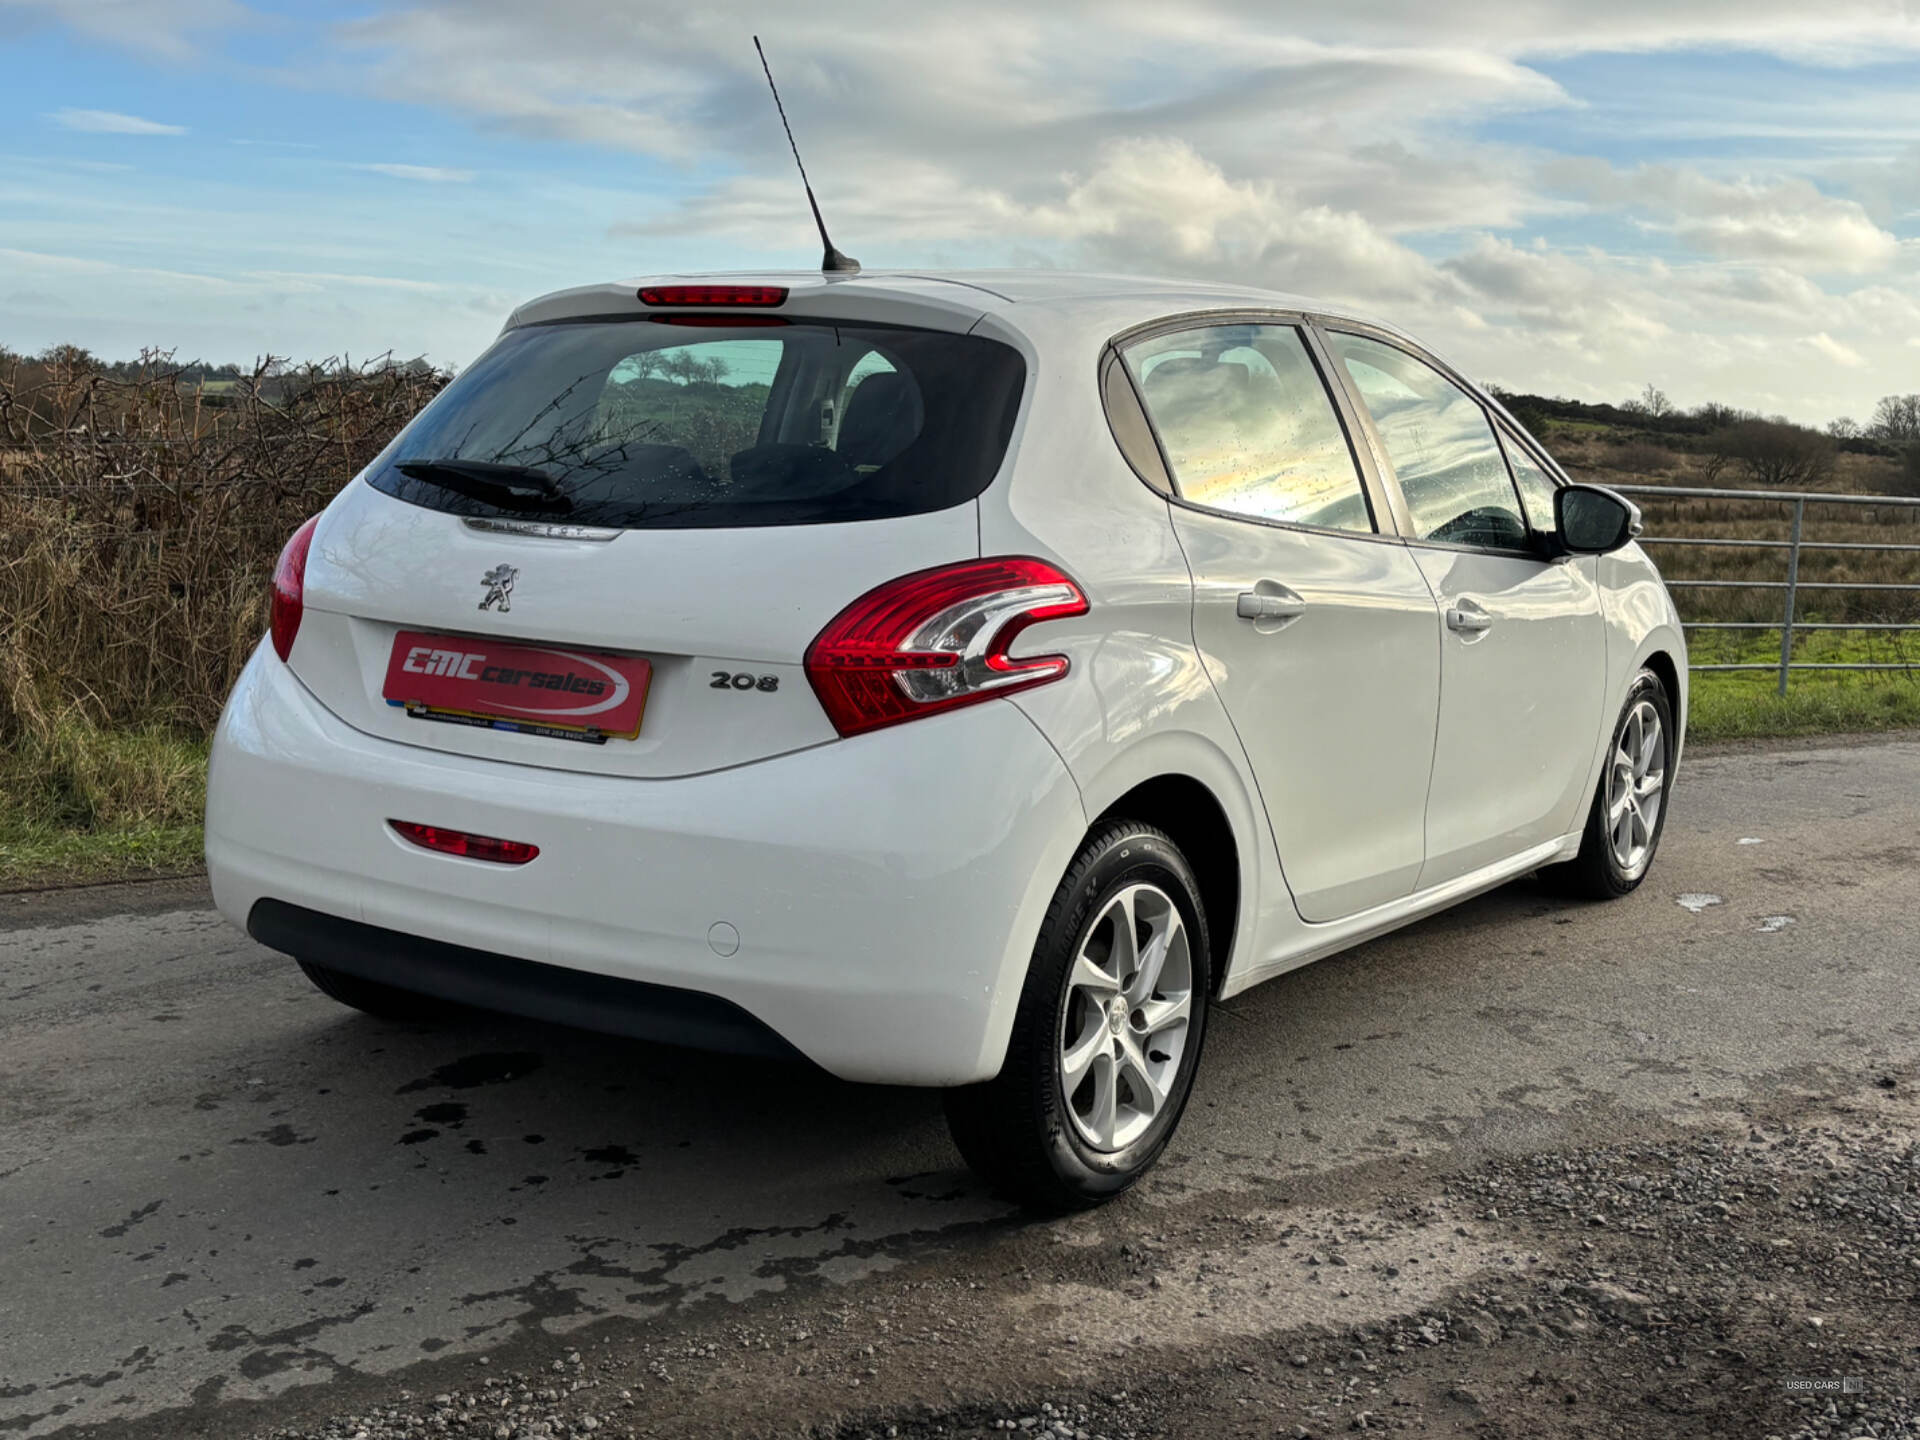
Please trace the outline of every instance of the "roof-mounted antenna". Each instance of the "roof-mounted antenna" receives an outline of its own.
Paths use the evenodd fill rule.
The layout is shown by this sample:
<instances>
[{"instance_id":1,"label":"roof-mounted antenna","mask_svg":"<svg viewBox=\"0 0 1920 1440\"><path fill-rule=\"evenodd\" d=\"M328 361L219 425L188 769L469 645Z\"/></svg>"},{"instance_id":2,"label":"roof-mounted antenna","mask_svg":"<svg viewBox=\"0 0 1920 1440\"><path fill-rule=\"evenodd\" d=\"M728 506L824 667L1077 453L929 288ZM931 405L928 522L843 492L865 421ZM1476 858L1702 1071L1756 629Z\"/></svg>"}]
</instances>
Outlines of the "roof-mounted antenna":
<instances>
[{"instance_id":1,"label":"roof-mounted antenna","mask_svg":"<svg viewBox=\"0 0 1920 1440\"><path fill-rule=\"evenodd\" d=\"M857 274L861 268L858 261L842 253L833 246L799 154L761 43L755 34L753 41L774 98L793 154L801 175L809 204L824 247L822 270L827 273Z\"/></svg>"}]
</instances>

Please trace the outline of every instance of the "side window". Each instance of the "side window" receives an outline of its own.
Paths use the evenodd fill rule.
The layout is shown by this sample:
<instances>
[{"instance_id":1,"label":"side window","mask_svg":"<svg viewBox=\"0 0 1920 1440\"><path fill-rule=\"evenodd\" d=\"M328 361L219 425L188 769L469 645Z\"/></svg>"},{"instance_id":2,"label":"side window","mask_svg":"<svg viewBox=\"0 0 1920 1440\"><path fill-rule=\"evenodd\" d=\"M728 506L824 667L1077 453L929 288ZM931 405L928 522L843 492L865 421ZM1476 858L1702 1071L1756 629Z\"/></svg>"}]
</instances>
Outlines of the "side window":
<instances>
[{"instance_id":1,"label":"side window","mask_svg":"<svg viewBox=\"0 0 1920 1440\"><path fill-rule=\"evenodd\" d=\"M1375 528L1349 440L1299 330L1294 326L1241 324L1211 327L1158 336L1129 347L1123 355L1165 453L1179 496L1197 504L1265 520L1366 533Z\"/></svg>"},{"instance_id":2,"label":"side window","mask_svg":"<svg viewBox=\"0 0 1920 1440\"><path fill-rule=\"evenodd\" d=\"M1558 486L1551 476L1534 461L1526 449L1502 427L1500 435L1531 528L1540 535L1556 534L1554 496Z\"/></svg>"},{"instance_id":3,"label":"side window","mask_svg":"<svg viewBox=\"0 0 1920 1440\"><path fill-rule=\"evenodd\" d=\"M1491 425L1480 403L1432 367L1397 348L1363 337L1334 332L1327 336L1370 410L1409 508L1417 539L1501 549L1528 549L1527 523Z\"/></svg>"}]
</instances>

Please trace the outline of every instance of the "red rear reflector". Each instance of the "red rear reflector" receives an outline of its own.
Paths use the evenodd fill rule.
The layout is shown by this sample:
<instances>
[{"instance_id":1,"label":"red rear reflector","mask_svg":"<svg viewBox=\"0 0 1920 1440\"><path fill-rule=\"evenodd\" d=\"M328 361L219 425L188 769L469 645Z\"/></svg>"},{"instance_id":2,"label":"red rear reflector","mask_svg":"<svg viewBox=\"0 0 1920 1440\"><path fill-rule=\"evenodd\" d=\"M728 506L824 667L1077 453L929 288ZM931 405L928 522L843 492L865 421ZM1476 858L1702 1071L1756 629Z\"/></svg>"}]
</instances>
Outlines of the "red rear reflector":
<instances>
[{"instance_id":1,"label":"red rear reflector","mask_svg":"<svg viewBox=\"0 0 1920 1440\"><path fill-rule=\"evenodd\" d=\"M813 642L804 658L807 676L828 716L843 737L1045 684L1065 676L1070 665L1065 655L1012 656L1009 648L1022 631L1036 622L1086 614L1089 602L1072 579L1050 564L1025 556L964 562L904 576L873 589L842 611Z\"/></svg>"},{"instance_id":2,"label":"red rear reflector","mask_svg":"<svg viewBox=\"0 0 1920 1440\"><path fill-rule=\"evenodd\" d=\"M701 284L697 285L675 285L640 288L638 298L648 306L732 307L771 307L784 304L789 292L785 286L762 286Z\"/></svg>"},{"instance_id":3,"label":"red rear reflector","mask_svg":"<svg viewBox=\"0 0 1920 1440\"><path fill-rule=\"evenodd\" d=\"M522 865L537 857L539 850L535 845L398 820L389 820L390 827L403 838L425 849L461 857L510 865Z\"/></svg>"}]
</instances>

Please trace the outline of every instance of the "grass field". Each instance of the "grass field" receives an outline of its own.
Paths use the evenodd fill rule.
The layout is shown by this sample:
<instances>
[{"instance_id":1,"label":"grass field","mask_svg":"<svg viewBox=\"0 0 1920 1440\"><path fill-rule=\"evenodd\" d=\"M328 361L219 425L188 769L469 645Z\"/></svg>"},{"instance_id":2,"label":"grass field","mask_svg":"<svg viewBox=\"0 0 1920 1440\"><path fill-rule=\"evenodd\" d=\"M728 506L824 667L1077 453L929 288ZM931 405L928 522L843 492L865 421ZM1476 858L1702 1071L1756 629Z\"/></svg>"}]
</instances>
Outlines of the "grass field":
<instances>
[{"instance_id":1,"label":"grass field","mask_svg":"<svg viewBox=\"0 0 1920 1440\"><path fill-rule=\"evenodd\" d=\"M0 752L0 890L180 873L199 866L207 745L162 726L119 732L70 721L57 725L44 740L30 740Z\"/></svg>"},{"instance_id":2,"label":"grass field","mask_svg":"<svg viewBox=\"0 0 1920 1440\"><path fill-rule=\"evenodd\" d=\"M1691 682L1693 709L1689 727L1690 738L1708 740L1879 731L1920 726L1920 632L1797 631L1793 659L1798 663L1861 663L1913 665L1912 671L1793 671L1786 696L1778 695L1776 672L1696 673ZM1693 632L1690 659L1694 663L1778 663L1780 640L1776 632L1708 632Z\"/></svg>"}]
</instances>

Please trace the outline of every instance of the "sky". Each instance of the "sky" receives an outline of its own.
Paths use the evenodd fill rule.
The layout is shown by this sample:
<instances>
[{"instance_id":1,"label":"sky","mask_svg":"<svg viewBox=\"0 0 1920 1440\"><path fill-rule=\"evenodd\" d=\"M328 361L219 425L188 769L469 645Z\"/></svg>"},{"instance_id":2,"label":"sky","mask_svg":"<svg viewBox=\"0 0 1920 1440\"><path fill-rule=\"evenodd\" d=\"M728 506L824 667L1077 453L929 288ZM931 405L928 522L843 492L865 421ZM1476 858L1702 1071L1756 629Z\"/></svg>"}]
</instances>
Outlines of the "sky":
<instances>
[{"instance_id":1,"label":"sky","mask_svg":"<svg viewBox=\"0 0 1920 1440\"><path fill-rule=\"evenodd\" d=\"M515 303L558 287L668 271L817 265L819 246L749 37L765 42L836 243L870 267L1058 266L1239 281L1361 307L1405 327L1480 379L1522 391L1618 401L1653 383L1683 407L1712 400L1811 422L1868 415L1879 395L1920 390L1920 0L1346 0L1164 0L779 3L527 0L0 0L0 343L22 351L71 342L120 359L151 345L209 361L415 354L458 367L483 350Z\"/></svg>"}]
</instances>

